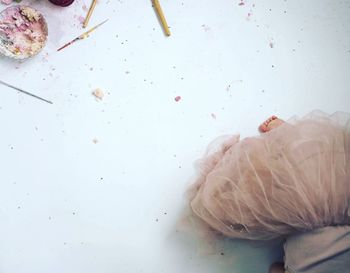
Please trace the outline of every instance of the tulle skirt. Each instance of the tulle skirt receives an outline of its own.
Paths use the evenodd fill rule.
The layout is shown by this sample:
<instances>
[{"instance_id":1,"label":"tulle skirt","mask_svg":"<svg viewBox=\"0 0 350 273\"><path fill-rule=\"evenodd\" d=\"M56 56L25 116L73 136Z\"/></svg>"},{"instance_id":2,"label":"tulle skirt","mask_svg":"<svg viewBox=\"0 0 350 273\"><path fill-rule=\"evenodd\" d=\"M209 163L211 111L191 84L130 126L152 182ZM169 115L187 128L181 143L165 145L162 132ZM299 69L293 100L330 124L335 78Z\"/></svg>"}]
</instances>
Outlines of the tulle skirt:
<instances>
[{"instance_id":1,"label":"tulle skirt","mask_svg":"<svg viewBox=\"0 0 350 273\"><path fill-rule=\"evenodd\" d=\"M238 134L220 142L219 149L212 148L200 163L200 176L190 189L190 205L195 216L200 218L210 229L229 237L259 240L266 240L288 235L295 232L306 231L326 226L350 224L350 114L338 113L327 115L321 112L313 112L300 119L294 118L286 122L277 128L260 136L240 140Z\"/></svg>"}]
</instances>

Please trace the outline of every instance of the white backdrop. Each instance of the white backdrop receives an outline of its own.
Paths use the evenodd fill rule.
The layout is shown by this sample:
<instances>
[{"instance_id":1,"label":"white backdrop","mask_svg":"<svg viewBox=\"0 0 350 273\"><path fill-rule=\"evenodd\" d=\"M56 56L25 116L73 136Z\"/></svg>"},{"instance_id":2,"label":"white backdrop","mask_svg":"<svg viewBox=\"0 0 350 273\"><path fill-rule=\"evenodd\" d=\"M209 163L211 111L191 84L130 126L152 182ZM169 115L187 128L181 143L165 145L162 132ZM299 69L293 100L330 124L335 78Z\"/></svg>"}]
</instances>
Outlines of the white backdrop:
<instances>
[{"instance_id":1,"label":"white backdrop","mask_svg":"<svg viewBox=\"0 0 350 273\"><path fill-rule=\"evenodd\" d=\"M168 39L164 36L150 1L122 0L100 0L90 22L90 27L109 17L108 22L86 39L60 52L55 49L83 32L78 16L85 16L84 5L89 6L89 0L77 0L70 8L58 8L42 0L26 1L45 13L49 26L49 41L43 52L34 58L21 63L0 57L0 78L55 102L52 106L0 86L1 161L0 220L0 272L11 273L143 272L147 273L266 272L269 264L280 255L274 247L251 246L243 242L226 241L221 253L199 254L196 239L175 230L185 202L184 191L195 175L193 162L203 154L208 143L217 136L239 132L244 136L256 134L258 124L273 113L285 118L318 109L329 112L350 110L350 1L320 0L285 0L245 1L241 6L239 0L188 0L180 1L160 0L173 34ZM97 101L90 93L99 87L107 93L103 101ZM175 96L182 96L176 103Z\"/></svg>"}]
</instances>

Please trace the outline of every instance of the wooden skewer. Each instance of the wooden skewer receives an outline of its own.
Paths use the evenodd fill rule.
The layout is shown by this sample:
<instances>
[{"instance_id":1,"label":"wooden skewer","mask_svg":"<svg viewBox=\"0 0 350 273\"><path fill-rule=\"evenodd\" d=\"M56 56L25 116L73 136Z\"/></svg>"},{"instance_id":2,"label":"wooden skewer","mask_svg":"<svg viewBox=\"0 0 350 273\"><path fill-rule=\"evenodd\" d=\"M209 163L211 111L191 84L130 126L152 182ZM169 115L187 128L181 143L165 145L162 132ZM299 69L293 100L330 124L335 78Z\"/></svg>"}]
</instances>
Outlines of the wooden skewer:
<instances>
[{"instance_id":1,"label":"wooden skewer","mask_svg":"<svg viewBox=\"0 0 350 273\"><path fill-rule=\"evenodd\" d=\"M166 35L169 36L171 35L171 33L166 20L163 12L159 2L158 0L153 0L153 4L155 8L160 20L163 27L163 29Z\"/></svg>"},{"instance_id":2,"label":"wooden skewer","mask_svg":"<svg viewBox=\"0 0 350 273\"><path fill-rule=\"evenodd\" d=\"M80 40L87 39L85 38L89 37L89 34L108 21L108 19L106 19L106 20L90 29L74 39L64 45L57 50L57 51L61 51L63 49Z\"/></svg>"},{"instance_id":3,"label":"wooden skewer","mask_svg":"<svg viewBox=\"0 0 350 273\"><path fill-rule=\"evenodd\" d=\"M84 22L83 24L83 28L86 28L88 24L92 14L94 10L97 3L97 0L93 0L90 7Z\"/></svg>"}]
</instances>

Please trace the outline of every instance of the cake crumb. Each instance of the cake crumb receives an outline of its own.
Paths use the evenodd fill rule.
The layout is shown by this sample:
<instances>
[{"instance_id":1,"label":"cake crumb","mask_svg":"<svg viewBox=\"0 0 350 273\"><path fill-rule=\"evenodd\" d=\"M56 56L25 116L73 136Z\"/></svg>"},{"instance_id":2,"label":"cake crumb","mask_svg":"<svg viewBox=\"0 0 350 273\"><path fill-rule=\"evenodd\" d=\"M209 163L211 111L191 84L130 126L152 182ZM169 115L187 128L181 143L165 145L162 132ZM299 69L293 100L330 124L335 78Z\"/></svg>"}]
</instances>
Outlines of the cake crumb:
<instances>
[{"instance_id":1,"label":"cake crumb","mask_svg":"<svg viewBox=\"0 0 350 273\"><path fill-rule=\"evenodd\" d=\"M33 9L29 7L24 6L20 8L21 12L21 14L27 18L30 22L37 21L35 22L39 21L40 17L40 14L36 11Z\"/></svg>"},{"instance_id":2,"label":"cake crumb","mask_svg":"<svg viewBox=\"0 0 350 273\"><path fill-rule=\"evenodd\" d=\"M98 142L98 139L97 138L93 138L92 142L95 144L99 143Z\"/></svg>"},{"instance_id":3,"label":"cake crumb","mask_svg":"<svg viewBox=\"0 0 350 273\"><path fill-rule=\"evenodd\" d=\"M102 100L104 96L104 92L99 88L98 88L96 89L91 93L95 96L96 99Z\"/></svg>"}]
</instances>

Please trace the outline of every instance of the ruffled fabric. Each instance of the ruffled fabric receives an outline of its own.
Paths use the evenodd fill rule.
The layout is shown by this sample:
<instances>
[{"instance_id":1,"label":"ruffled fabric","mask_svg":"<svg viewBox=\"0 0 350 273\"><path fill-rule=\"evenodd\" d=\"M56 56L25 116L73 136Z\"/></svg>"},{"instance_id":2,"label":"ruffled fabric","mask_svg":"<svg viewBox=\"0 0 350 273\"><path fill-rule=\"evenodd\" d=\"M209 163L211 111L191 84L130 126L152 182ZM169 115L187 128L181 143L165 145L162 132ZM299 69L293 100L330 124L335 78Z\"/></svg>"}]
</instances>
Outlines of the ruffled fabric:
<instances>
[{"instance_id":1,"label":"ruffled fabric","mask_svg":"<svg viewBox=\"0 0 350 273\"><path fill-rule=\"evenodd\" d=\"M218 149L212 149L205 158L201 160L199 177L190 190L190 205L195 216L204 221L211 229L229 237L257 240L266 240L288 235L295 232L306 231L326 226L350 224L350 114L338 112L332 115L328 115L316 110L302 118L292 118L277 128L260 136L240 140L238 135L230 137L220 144Z\"/></svg>"}]
</instances>

